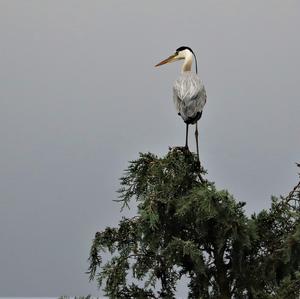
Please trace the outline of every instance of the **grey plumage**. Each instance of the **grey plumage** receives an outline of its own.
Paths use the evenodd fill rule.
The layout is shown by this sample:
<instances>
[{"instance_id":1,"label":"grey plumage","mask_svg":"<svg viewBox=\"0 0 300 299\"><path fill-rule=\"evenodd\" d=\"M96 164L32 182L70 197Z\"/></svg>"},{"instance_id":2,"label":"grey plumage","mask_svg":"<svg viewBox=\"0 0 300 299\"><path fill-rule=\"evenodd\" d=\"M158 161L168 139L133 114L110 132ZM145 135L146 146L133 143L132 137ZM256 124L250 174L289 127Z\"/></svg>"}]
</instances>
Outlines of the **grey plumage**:
<instances>
[{"instance_id":1,"label":"grey plumage","mask_svg":"<svg viewBox=\"0 0 300 299\"><path fill-rule=\"evenodd\" d=\"M175 82L173 86L173 99L177 112L181 116L185 123L189 124L193 124L197 122L201 116L203 108L206 102L206 92L203 84L201 80L198 75L190 71L184 71L180 76Z\"/></svg>"}]
</instances>

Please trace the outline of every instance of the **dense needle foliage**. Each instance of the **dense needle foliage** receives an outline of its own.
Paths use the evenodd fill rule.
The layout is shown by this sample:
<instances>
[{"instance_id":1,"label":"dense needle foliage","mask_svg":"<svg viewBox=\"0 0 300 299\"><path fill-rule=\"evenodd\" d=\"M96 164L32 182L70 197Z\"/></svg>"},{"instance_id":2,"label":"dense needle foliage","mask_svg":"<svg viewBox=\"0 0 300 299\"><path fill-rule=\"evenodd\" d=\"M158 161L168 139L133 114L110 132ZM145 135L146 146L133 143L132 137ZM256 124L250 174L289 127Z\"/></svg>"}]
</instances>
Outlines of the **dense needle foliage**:
<instances>
[{"instance_id":1,"label":"dense needle foliage","mask_svg":"<svg viewBox=\"0 0 300 299\"><path fill-rule=\"evenodd\" d=\"M132 199L138 203L138 214L131 219L123 218L116 228L107 227L104 231L96 233L90 252L90 279L97 279L99 286L103 287L105 294L111 298L176 298L176 284L183 276L188 278L189 298L260 298L264 299L277 298L291 299L300 297L300 258L299 185L285 198L272 198L272 207L250 217L246 216L243 208L245 203L236 201L227 191L217 190L213 183L203 180L204 171L199 165L195 156L189 152L172 148L165 157L159 158L152 154L140 154L139 159L131 162L124 176L121 180L120 201L124 207L129 206Z\"/></svg>"}]
</instances>

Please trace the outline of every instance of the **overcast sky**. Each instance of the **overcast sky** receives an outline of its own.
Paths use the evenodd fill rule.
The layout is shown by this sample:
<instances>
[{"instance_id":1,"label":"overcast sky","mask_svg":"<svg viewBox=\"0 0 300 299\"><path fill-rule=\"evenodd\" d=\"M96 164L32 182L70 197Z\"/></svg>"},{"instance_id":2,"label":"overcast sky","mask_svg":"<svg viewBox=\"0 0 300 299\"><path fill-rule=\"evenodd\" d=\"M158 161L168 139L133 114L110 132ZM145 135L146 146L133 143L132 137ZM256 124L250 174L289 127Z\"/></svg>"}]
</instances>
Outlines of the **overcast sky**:
<instances>
[{"instance_id":1,"label":"overcast sky","mask_svg":"<svg viewBox=\"0 0 300 299\"><path fill-rule=\"evenodd\" d=\"M185 126L173 107L172 96L172 85L180 70L180 62L157 68L152 67L180 46L188 45L197 53L199 73L206 87L208 98L200 124L200 149L201 159L210 180L215 181L218 188L226 188L239 200L247 202L246 210L248 214L270 206L270 195L286 194L297 182L297 170L294 162L300 161L300 102L299 97L300 73L300 1L284 0L169 1L57 0L0 0L0 266L0 296L46 296L99 294L84 272L88 269L87 260L92 239L96 231L117 223L121 216L118 204L111 201L117 197L118 179L129 161L138 157L138 152L150 151L159 155L165 154L169 146L184 145ZM193 134L190 134L190 148L195 149Z\"/></svg>"}]
</instances>

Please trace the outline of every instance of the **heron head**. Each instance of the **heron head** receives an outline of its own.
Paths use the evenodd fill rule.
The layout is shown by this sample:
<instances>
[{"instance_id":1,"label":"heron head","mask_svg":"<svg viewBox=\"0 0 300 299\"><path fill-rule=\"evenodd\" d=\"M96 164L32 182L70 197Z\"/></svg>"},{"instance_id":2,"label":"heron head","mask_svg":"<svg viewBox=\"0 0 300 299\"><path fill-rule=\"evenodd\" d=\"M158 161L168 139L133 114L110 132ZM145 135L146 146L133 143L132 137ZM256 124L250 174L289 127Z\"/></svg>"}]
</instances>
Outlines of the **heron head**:
<instances>
[{"instance_id":1,"label":"heron head","mask_svg":"<svg viewBox=\"0 0 300 299\"><path fill-rule=\"evenodd\" d=\"M191 48L184 46L177 48L175 52L175 53L170 56L162 61L155 65L155 67L165 64L173 62L179 60L185 59L193 55L195 55L194 54Z\"/></svg>"}]
</instances>

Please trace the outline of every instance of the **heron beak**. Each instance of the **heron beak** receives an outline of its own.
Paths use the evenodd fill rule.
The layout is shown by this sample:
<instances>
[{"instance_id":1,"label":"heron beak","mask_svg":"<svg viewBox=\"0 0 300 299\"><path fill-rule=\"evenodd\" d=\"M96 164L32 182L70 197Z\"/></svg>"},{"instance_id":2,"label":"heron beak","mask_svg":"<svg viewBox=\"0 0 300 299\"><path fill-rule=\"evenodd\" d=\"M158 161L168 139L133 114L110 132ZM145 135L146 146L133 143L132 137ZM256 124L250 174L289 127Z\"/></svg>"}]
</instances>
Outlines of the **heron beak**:
<instances>
[{"instance_id":1,"label":"heron beak","mask_svg":"<svg viewBox=\"0 0 300 299\"><path fill-rule=\"evenodd\" d=\"M155 65L155 67L161 66L161 65L173 62L179 59L177 57L179 56L176 54L174 54L170 56L166 59L162 61Z\"/></svg>"}]
</instances>

